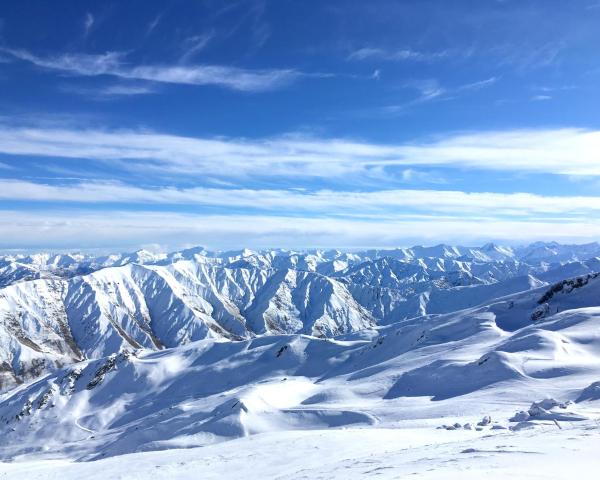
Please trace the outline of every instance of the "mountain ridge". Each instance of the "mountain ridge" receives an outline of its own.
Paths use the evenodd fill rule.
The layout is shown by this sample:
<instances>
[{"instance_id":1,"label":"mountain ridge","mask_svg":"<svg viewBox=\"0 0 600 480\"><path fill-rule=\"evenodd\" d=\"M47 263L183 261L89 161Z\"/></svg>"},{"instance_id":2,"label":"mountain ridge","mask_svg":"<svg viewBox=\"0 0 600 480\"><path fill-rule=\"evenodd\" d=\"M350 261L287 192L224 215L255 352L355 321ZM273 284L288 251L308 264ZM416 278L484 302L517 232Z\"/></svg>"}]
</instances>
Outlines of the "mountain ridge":
<instances>
[{"instance_id":1,"label":"mountain ridge","mask_svg":"<svg viewBox=\"0 0 600 480\"><path fill-rule=\"evenodd\" d=\"M0 397L0 423L5 433L0 444L2 458L14 458L26 454L44 455L46 448L84 461L133 452L160 450L177 446L201 446L263 432L317 428L386 425L406 422L431 427L431 420L451 416L465 401L470 407L466 417L484 416L492 407L495 420L484 423L483 432L515 422L500 399L505 398L517 410L532 399L557 394L568 404L578 403L577 412L585 412L586 402L593 402L600 357L600 337L598 333L600 278L596 275L563 284L563 288L547 285L494 300L491 304L446 314L412 318L386 326L369 328L332 339L296 334L263 336L232 342L208 338L158 352L126 351L68 366ZM560 419L588 418L565 406ZM539 306L547 303L546 316L533 316Z\"/></svg>"},{"instance_id":2,"label":"mountain ridge","mask_svg":"<svg viewBox=\"0 0 600 480\"><path fill-rule=\"evenodd\" d=\"M48 278L10 280L10 284L0 290L0 390L4 390L72 362L118 353L126 349L161 349L174 347L205 338L240 340L262 335L301 333L322 337L332 337L427 314L442 314L475 306L497 297L531 289L563 279L596 271L600 265L600 245L564 246L554 244L537 244L518 250L491 244L478 248L443 245L347 253L339 250L298 252L282 250L256 251L247 250L212 253L200 246L169 254L151 254L146 251L97 257L86 257L76 254L60 257L42 254L0 260L0 264L30 261L26 268ZM548 250L564 261L548 263ZM532 258L544 258L527 264L520 256ZM501 259L489 256L489 252L499 252Z\"/></svg>"}]
</instances>

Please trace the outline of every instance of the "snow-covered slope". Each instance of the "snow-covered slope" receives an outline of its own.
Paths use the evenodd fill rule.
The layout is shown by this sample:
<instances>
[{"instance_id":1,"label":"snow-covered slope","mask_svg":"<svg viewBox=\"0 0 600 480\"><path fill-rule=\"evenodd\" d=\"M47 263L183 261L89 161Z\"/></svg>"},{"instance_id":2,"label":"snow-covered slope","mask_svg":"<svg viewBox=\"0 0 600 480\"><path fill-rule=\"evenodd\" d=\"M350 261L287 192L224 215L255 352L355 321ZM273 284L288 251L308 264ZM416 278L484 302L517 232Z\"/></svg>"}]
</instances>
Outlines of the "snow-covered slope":
<instances>
[{"instance_id":1,"label":"snow-covered slope","mask_svg":"<svg viewBox=\"0 0 600 480\"><path fill-rule=\"evenodd\" d=\"M426 428L352 427L295 431L276 431L196 448L179 448L122 455L89 462L74 462L64 458L26 460L0 464L0 473L12 480L103 480L111 479L136 480L151 478L155 480L193 480L200 477L205 480L240 479L290 479L294 478L340 480L374 478L382 480L412 478L423 480L504 480L508 478L523 480L571 480L576 470L578 479L592 480L596 479L598 467L596 439L600 429L593 421L561 423L560 429L548 421L540 427L518 432L500 430L479 432L474 430L439 431Z\"/></svg>"},{"instance_id":2,"label":"snow-covered slope","mask_svg":"<svg viewBox=\"0 0 600 480\"><path fill-rule=\"evenodd\" d=\"M54 255L7 256L0 259L0 281L10 285L0 290L0 392L76 360L98 358L128 349L160 349L174 347L205 338L240 340L262 335L302 333L322 337L332 337L428 314L444 314L480 305L502 296L533 289L570 277L590 274L600 270L597 244L581 246L562 246L555 244L536 244L520 250L489 244L479 248L440 246L346 253L335 250L298 252L277 250L255 252L247 250L213 253L199 247L169 254L155 254L145 251L96 257L82 254ZM550 262L567 258L568 262Z\"/></svg>"},{"instance_id":3,"label":"snow-covered slope","mask_svg":"<svg viewBox=\"0 0 600 480\"><path fill-rule=\"evenodd\" d=\"M489 414L493 420L481 420L481 434L512 427L514 432L548 421L584 421L600 414L596 384L600 376L600 277L591 276L508 296L486 305L450 314L416 318L331 339L294 335L274 335L234 342L209 338L160 352L132 351L70 365L40 380L14 389L0 398L0 454L4 459L29 454L91 459L142 451L199 446L265 432L285 432L336 427L417 427L432 430L443 425L473 425ZM548 397L560 400L530 407L531 402Z\"/></svg>"},{"instance_id":4,"label":"snow-covered slope","mask_svg":"<svg viewBox=\"0 0 600 480\"><path fill-rule=\"evenodd\" d=\"M136 264L108 268L67 280L40 280L15 284L0 291L0 355L3 367L2 387L6 389L28 378L50 371L59 365L82 358L98 358L127 349L158 349L173 347L205 338L241 339L263 334L300 333L329 337L358 330L375 325L374 316L353 298L345 284L335 279L305 271L250 268L229 268L182 260L167 266L144 266Z\"/></svg>"},{"instance_id":5,"label":"snow-covered slope","mask_svg":"<svg viewBox=\"0 0 600 480\"><path fill-rule=\"evenodd\" d=\"M34 378L50 370L83 358L78 346L73 338L69 325L66 311L62 299L65 294L67 286L65 282L58 280L36 280L10 286L0 291L0 389L9 388L25 380Z\"/></svg>"},{"instance_id":6,"label":"snow-covered slope","mask_svg":"<svg viewBox=\"0 0 600 480\"><path fill-rule=\"evenodd\" d=\"M205 476L291 477L316 476L339 479L378 474L385 479L417 473L428 476L433 461L444 479L453 477L444 465L463 465L474 479L499 466L495 455L562 452L560 444L578 445L580 461L588 463L600 415L600 261L594 256L550 263L546 249L565 257L564 249L547 244L537 263L521 261L519 250L489 245L477 250L443 246L427 249L404 249L360 255L337 252L228 252L217 255L196 248L147 263L127 261L80 274L18 282L0 290L0 344L2 389L0 396L0 472L12 478L67 478L71 475L134 478L152 476L155 467L157 478L195 478L200 468ZM543 466L553 465L552 474L561 471L551 455L546 462L522 458L533 478ZM253 464L253 471L244 470L242 459ZM596 254L588 245L581 251Z\"/></svg>"}]
</instances>

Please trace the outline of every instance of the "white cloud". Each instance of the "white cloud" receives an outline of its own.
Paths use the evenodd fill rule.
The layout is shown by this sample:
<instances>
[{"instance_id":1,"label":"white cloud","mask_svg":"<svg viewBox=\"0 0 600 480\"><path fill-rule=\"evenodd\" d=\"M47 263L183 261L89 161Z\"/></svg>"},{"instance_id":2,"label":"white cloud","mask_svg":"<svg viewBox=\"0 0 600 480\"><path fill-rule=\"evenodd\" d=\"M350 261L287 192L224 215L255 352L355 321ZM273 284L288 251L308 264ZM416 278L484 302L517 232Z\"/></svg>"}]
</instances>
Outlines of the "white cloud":
<instances>
[{"instance_id":1,"label":"white cloud","mask_svg":"<svg viewBox=\"0 0 600 480\"><path fill-rule=\"evenodd\" d=\"M157 89L147 84L138 84L118 83L110 85L94 88L82 87L74 85L65 85L60 88L66 92L77 94L97 100L105 100L119 97L145 95L149 94L156 93Z\"/></svg>"},{"instance_id":2,"label":"white cloud","mask_svg":"<svg viewBox=\"0 0 600 480\"><path fill-rule=\"evenodd\" d=\"M421 243L431 244L442 241L456 243L479 243L489 240L517 243L540 239L567 242L588 241L600 237L600 222L592 218L573 222L539 222L499 221L495 219L461 219L433 216L429 217L371 221L346 218L312 218L293 216L217 215L200 215L164 212L55 212L23 212L0 210L0 249L49 248L106 248L138 245L148 243L148 239L174 247L184 244L200 244L219 249L242 247L338 247L342 248L383 247Z\"/></svg>"},{"instance_id":3,"label":"white cloud","mask_svg":"<svg viewBox=\"0 0 600 480\"><path fill-rule=\"evenodd\" d=\"M494 84L498 81L498 77L491 77L486 79L462 85L456 88L455 91L477 90L488 87Z\"/></svg>"},{"instance_id":4,"label":"white cloud","mask_svg":"<svg viewBox=\"0 0 600 480\"><path fill-rule=\"evenodd\" d=\"M155 91L157 90L147 85L137 85L117 84L113 84L99 89L99 94L106 96L120 96L143 95L148 94L157 92Z\"/></svg>"},{"instance_id":5,"label":"white cloud","mask_svg":"<svg viewBox=\"0 0 600 480\"><path fill-rule=\"evenodd\" d=\"M184 63L191 59L198 53L206 48L206 47L214 37L215 33L212 31L201 35L197 35L189 37L184 41L182 47L183 53L180 59L180 62Z\"/></svg>"},{"instance_id":6,"label":"white cloud","mask_svg":"<svg viewBox=\"0 0 600 480\"><path fill-rule=\"evenodd\" d=\"M465 92L470 91L474 91L489 87L496 83L498 79L495 76L490 78L450 88L443 87L436 79L428 79L408 82L404 86L408 88L414 88L419 92L419 96L412 100L402 104L390 105L384 108L384 111L389 114L397 114L417 105L433 101L449 100L455 98Z\"/></svg>"},{"instance_id":7,"label":"white cloud","mask_svg":"<svg viewBox=\"0 0 600 480\"><path fill-rule=\"evenodd\" d=\"M146 35L150 35L153 32L160 22L163 14L162 13L158 15L152 20L152 21L148 23L146 33Z\"/></svg>"},{"instance_id":8,"label":"white cloud","mask_svg":"<svg viewBox=\"0 0 600 480\"><path fill-rule=\"evenodd\" d=\"M95 21L94 17L91 13L87 12L85 16L83 24L84 24L84 33L86 37L90 32L93 26Z\"/></svg>"},{"instance_id":9,"label":"white cloud","mask_svg":"<svg viewBox=\"0 0 600 480\"><path fill-rule=\"evenodd\" d=\"M535 95L531 97L532 102L533 101L544 101L551 100L552 98L552 96L546 95Z\"/></svg>"},{"instance_id":10,"label":"white cloud","mask_svg":"<svg viewBox=\"0 0 600 480\"><path fill-rule=\"evenodd\" d=\"M423 102L432 100L441 96L447 93L447 90L441 86L437 80L433 79L426 80L417 82L410 83L409 86L416 88L420 92L420 96L416 101Z\"/></svg>"},{"instance_id":11,"label":"white cloud","mask_svg":"<svg viewBox=\"0 0 600 480\"><path fill-rule=\"evenodd\" d=\"M388 50L380 48L365 47L354 51L348 56L348 60L365 60L370 59L390 61L416 61L427 62L447 57L450 53L446 51L436 52L422 52L410 49L406 49Z\"/></svg>"},{"instance_id":12,"label":"white cloud","mask_svg":"<svg viewBox=\"0 0 600 480\"><path fill-rule=\"evenodd\" d=\"M556 65L559 61L561 56L567 48L567 44L564 39L560 39L534 45L530 44L515 45L514 43L507 43L502 45L498 45L489 52L491 56L500 58L500 66L511 66L522 72Z\"/></svg>"},{"instance_id":13,"label":"white cloud","mask_svg":"<svg viewBox=\"0 0 600 480\"><path fill-rule=\"evenodd\" d=\"M240 91L262 91L278 88L288 84L300 77L301 73L291 69L273 69L253 70L227 66L209 65L148 65L130 66L124 60L125 54L118 52L108 52L100 55L80 54L63 54L50 57L41 57L24 50L10 49L3 48L4 52L40 67L82 76L91 76L108 75L121 78L166 83L196 85L216 85Z\"/></svg>"},{"instance_id":14,"label":"white cloud","mask_svg":"<svg viewBox=\"0 0 600 480\"><path fill-rule=\"evenodd\" d=\"M177 188L173 187L145 188L113 182L88 182L60 185L50 185L18 180L0 180L0 200L89 203L180 204L261 209L282 212L300 211L317 215L346 215L350 213L355 216L377 214L390 216L390 212L403 212L410 211L442 213L457 215L476 215L489 217L504 216L559 215L596 214L600 211L600 197L572 196L545 196L526 193L470 193L459 191L402 189L361 192L322 190L315 191L233 188Z\"/></svg>"},{"instance_id":15,"label":"white cloud","mask_svg":"<svg viewBox=\"0 0 600 480\"><path fill-rule=\"evenodd\" d=\"M600 176L600 131L569 128L560 129L493 131L456 134L426 141L397 144L379 144L340 139L309 138L296 136L249 140L214 138L194 138L141 131L116 131L13 127L0 124L0 154L87 159L112 163L124 168L146 172L188 173L212 175L217 177L290 176L340 177L355 173L368 177L370 170L381 176L381 168L404 166L418 167L431 166L568 175Z\"/></svg>"}]
</instances>

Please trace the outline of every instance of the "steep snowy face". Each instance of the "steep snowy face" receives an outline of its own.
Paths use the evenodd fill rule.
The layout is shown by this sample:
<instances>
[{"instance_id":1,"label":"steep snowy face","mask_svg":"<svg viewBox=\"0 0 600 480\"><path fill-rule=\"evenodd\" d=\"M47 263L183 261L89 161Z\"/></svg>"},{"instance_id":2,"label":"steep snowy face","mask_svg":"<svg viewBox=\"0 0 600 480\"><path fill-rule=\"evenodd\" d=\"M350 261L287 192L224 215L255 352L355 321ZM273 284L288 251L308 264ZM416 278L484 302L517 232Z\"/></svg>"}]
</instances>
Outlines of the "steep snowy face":
<instances>
[{"instance_id":1,"label":"steep snowy face","mask_svg":"<svg viewBox=\"0 0 600 480\"><path fill-rule=\"evenodd\" d=\"M359 284L364 284L376 287L397 289L409 294L414 293L419 293L433 286L444 288L450 288L460 286L483 284L485 281L474 276L471 271L473 265L469 263L437 258L424 258L415 263L410 263L389 257L385 257L377 260L365 262L337 273L335 276L341 278L350 283Z\"/></svg>"},{"instance_id":2,"label":"steep snowy face","mask_svg":"<svg viewBox=\"0 0 600 480\"><path fill-rule=\"evenodd\" d=\"M285 333L300 332L322 337L330 337L355 331L375 325L375 318L355 300L345 285L333 279L309 272L301 272L293 270L280 270L270 277L266 285L258 293L256 300L245 310L245 314L253 331L257 333Z\"/></svg>"},{"instance_id":3,"label":"steep snowy face","mask_svg":"<svg viewBox=\"0 0 600 480\"><path fill-rule=\"evenodd\" d=\"M0 262L0 287L8 286L20 282L42 278L42 272L34 266L21 264L13 261Z\"/></svg>"},{"instance_id":4,"label":"steep snowy face","mask_svg":"<svg viewBox=\"0 0 600 480\"><path fill-rule=\"evenodd\" d=\"M40 280L16 284L0 291L0 317L3 341L0 346L4 377L3 390L24 380L52 370L59 365L84 358L97 358L127 350L171 348L205 338L237 340L262 334L301 333L329 337L359 330L375 325L376 321L372 314L357 302L344 284L334 279L306 271L247 268L228 268L190 261L181 261L167 266L144 266L136 264L107 268L68 280Z\"/></svg>"},{"instance_id":5,"label":"steep snowy face","mask_svg":"<svg viewBox=\"0 0 600 480\"><path fill-rule=\"evenodd\" d=\"M68 286L66 282L59 280L36 280L10 286L0 291L0 389L5 390L25 381L36 377L45 372L82 359L82 354L77 343L73 337L69 325L64 300Z\"/></svg>"}]
</instances>

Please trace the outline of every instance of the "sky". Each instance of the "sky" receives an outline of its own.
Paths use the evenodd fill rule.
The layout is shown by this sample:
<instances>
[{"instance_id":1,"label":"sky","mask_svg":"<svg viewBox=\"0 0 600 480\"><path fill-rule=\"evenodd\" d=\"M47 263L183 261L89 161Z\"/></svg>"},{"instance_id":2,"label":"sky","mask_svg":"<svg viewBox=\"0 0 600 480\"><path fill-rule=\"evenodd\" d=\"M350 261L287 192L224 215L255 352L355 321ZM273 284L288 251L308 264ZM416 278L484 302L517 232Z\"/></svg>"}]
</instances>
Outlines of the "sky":
<instances>
[{"instance_id":1,"label":"sky","mask_svg":"<svg viewBox=\"0 0 600 480\"><path fill-rule=\"evenodd\" d=\"M445 243L476 245L489 241L515 245L540 240L581 243L600 239L600 2L596 0L327 0L191 0L71 1L21 0L0 5L0 251L62 250L171 249L200 245L215 249L247 248L363 248Z\"/></svg>"}]
</instances>

